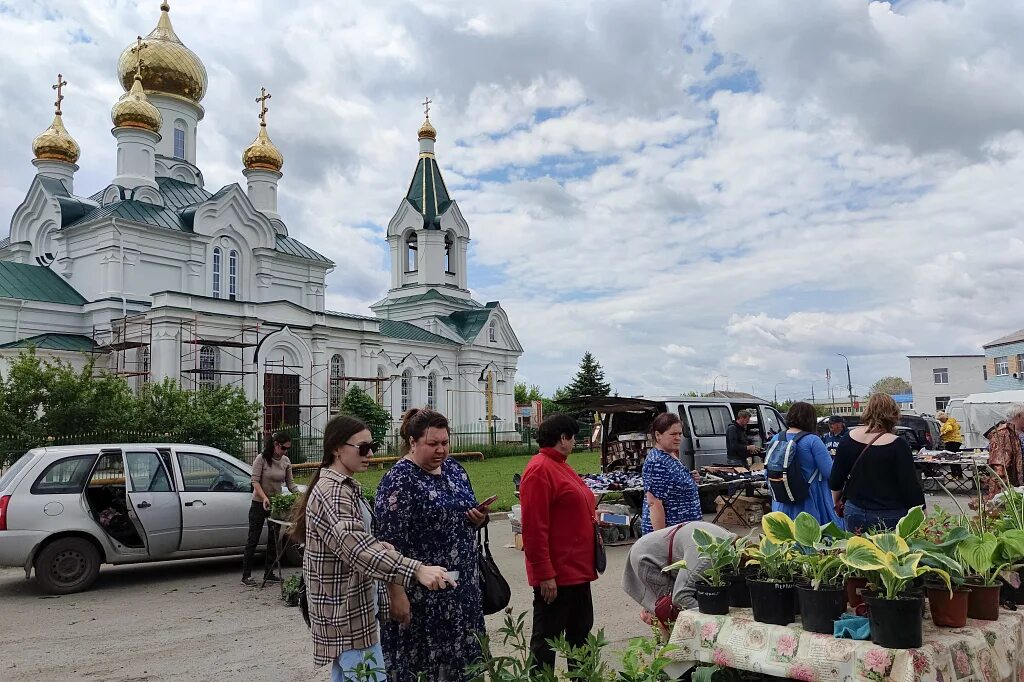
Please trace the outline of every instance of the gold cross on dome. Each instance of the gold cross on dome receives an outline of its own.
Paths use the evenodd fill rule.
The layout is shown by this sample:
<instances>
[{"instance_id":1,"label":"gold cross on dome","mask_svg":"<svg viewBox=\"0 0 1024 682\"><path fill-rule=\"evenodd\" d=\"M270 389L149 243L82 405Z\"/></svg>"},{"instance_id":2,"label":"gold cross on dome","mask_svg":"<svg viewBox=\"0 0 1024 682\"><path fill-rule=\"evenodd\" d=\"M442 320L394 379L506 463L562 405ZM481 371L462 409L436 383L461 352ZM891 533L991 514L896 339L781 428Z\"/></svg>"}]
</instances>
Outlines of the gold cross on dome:
<instances>
[{"instance_id":1,"label":"gold cross on dome","mask_svg":"<svg viewBox=\"0 0 1024 682\"><path fill-rule=\"evenodd\" d=\"M256 98L255 101L261 104L261 110L259 116L261 126L265 126L265 116L269 109L266 105L266 100L272 99L272 95L265 90L265 88L261 87L261 96Z\"/></svg>"},{"instance_id":2,"label":"gold cross on dome","mask_svg":"<svg viewBox=\"0 0 1024 682\"><path fill-rule=\"evenodd\" d=\"M57 82L56 84L52 86L52 89L57 91L57 99L54 104L55 106L55 115L61 115L61 103L64 98L62 91L63 86L67 86L67 82L63 79L62 74L58 73Z\"/></svg>"},{"instance_id":3,"label":"gold cross on dome","mask_svg":"<svg viewBox=\"0 0 1024 682\"><path fill-rule=\"evenodd\" d=\"M429 118L429 111L430 105L433 101L426 97L423 103L424 107L425 118Z\"/></svg>"},{"instance_id":4,"label":"gold cross on dome","mask_svg":"<svg viewBox=\"0 0 1024 682\"><path fill-rule=\"evenodd\" d=\"M137 36L137 45L131 49L131 52L137 56L136 76L141 79L141 69L144 63L142 56L142 50L148 48L149 46L143 43L141 36Z\"/></svg>"}]
</instances>

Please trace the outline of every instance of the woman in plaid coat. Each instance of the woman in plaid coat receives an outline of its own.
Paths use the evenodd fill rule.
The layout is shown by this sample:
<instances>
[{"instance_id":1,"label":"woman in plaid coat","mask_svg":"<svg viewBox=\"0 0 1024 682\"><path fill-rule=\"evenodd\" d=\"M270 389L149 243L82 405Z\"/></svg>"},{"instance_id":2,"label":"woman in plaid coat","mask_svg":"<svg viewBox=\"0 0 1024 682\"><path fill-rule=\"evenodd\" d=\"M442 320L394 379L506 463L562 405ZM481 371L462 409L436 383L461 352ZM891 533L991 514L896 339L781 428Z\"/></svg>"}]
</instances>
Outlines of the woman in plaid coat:
<instances>
[{"instance_id":1,"label":"woman in plaid coat","mask_svg":"<svg viewBox=\"0 0 1024 682\"><path fill-rule=\"evenodd\" d=\"M315 665L332 664L332 682L355 680L354 671L357 665L363 664L376 671L372 680L385 682L384 659L381 649L377 614L390 612L386 597L379 603L376 581L407 587L418 582L430 591L446 587L446 568L427 565L402 555L389 544L378 540L371 534L371 513L353 474L367 470L370 455L378 448L365 424L357 419L339 415L327 424L324 435L324 457L294 515L293 537L305 544L303 573L307 589Z\"/></svg>"}]
</instances>

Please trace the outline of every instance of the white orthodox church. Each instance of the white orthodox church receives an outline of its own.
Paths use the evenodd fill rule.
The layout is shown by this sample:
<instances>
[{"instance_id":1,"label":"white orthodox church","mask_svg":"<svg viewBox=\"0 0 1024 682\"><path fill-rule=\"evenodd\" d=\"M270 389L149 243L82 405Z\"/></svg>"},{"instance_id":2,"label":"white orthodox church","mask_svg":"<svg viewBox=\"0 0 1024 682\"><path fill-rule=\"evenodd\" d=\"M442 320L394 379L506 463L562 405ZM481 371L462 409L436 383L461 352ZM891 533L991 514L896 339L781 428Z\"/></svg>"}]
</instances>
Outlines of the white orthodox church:
<instances>
[{"instance_id":1,"label":"white orthodox church","mask_svg":"<svg viewBox=\"0 0 1024 682\"><path fill-rule=\"evenodd\" d=\"M111 110L117 170L110 184L87 195L74 186L80 149L62 123L63 81L58 77L54 122L32 142L36 175L12 218L9 237L0 241L0 362L28 348L78 364L89 358L137 385L170 378L189 388L235 384L264 406L264 428L290 424L316 432L337 409L346 387L357 384L379 399L396 420L408 407L430 405L448 414L456 430L511 429L514 422L513 382L522 349L500 304L473 301L466 276L470 228L445 186L434 152L436 131L427 118L419 130L419 154L413 179L387 229L392 284L385 298L371 306L374 317L325 310L325 280L334 263L291 235L276 202L285 159L267 135L265 98L257 137L242 155L244 182L208 191L197 163L199 128L208 81L204 64L174 33L165 1L155 30L120 54L117 73L126 92Z\"/></svg>"}]
</instances>

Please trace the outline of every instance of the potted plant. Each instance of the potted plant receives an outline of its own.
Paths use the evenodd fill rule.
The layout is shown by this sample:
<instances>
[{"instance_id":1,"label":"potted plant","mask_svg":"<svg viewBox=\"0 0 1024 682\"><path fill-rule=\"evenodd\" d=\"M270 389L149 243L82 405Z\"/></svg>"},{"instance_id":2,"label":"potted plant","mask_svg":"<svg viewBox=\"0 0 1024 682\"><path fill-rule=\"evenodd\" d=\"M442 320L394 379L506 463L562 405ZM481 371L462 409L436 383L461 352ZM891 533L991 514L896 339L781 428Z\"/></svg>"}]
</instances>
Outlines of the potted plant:
<instances>
[{"instance_id":1,"label":"potted plant","mask_svg":"<svg viewBox=\"0 0 1024 682\"><path fill-rule=\"evenodd\" d=\"M971 589L968 601L968 617L984 620L998 620L1000 599L1001 579L1005 577L1012 584L1016 578L1016 569L1024 556L1024 530L1013 529L997 533L990 531L976 532L961 540L957 546L956 553L965 568L969 570L968 579Z\"/></svg>"},{"instance_id":2,"label":"potted plant","mask_svg":"<svg viewBox=\"0 0 1024 682\"><path fill-rule=\"evenodd\" d=\"M730 605L729 584L726 574L733 565L738 563L738 554L733 538L716 539L704 530L696 528L693 532L693 540L697 547L699 555L706 560L706 564L699 573L695 589L695 594L699 611L704 614L723 615L728 614Z\"/></svg>"},{"instance_id":3,"label":"potted plant","mask_svg":"<svg viewBox=\"0 0 1024 682\"><path fill-rule=\"evenodd\" d=\"M292 493L272 495L270 501L270 514L271 518L283 521L288 521L292 507L300 494Z\"/></svg>"},{"instance_id":4,"label":"potted plant","mask_svg":"<svg viewBox=\"0 0 1024 682\"><path fill-rule=\"evenodd\" d=\"M796 585L802 625L805 630L831 635L834 631L833 624L846 609L846 593L844 578L849 569L841 560L840 555L845 544L847 534L831 524L823 528L811 514L802 511L794 521L796 558L803 581Z\"/></svg>"},{"instance_id":5,"label":"potted plant","mask_svg":"<svg viewBox=\"0 0 1024 682\"><path fill-rule=\"evenodd\" d=\"M937 581L926 582L925 587L934 624L940 627L962 627L966 625L968 614L968 600L971 588L965 584L963 567L953 556L959 543L970 534L963 525L963 517L950 514L944 510L938 509L927 516L918 530L912 532L908 541L911 551L923 553L922 564L945 570L950 574L952 591ZM911 510L915 517L918 512Z\"/></svg>"},{"instance_id":6,"label":"potted plant","mask_svg":"<svg viewBox=\"0 0 1024 682\"><path fill-rule=\"evenodd\" d=\"M729 584L729 607L750 608L751 604L749 590L747 584L747 574L755 569L755 567L746 565L746 548L752 544L750 535L742 537L737 537L733 542L734 550L731 563L726 572L725 577Z\"/></svg>"},{"instance_id":7,"label":"potted plant","mask_svg":"<svg viewBox=\"0 0 1024 682\"><path fill-rule=\"evenodd\" d=\"M952 592L949 573L945 570L921 563L925 552L912 551L905 537L913 535L924 521L923 511L918 507L909 512L898 524L897 531L848 538L841 560L852 569L875 572L878 578L878 592L865 598L870 610L871 641L880 646L897 649L916 648L922 646L922 625L923 595L911 587L915 580L927 575L935 575L940 578L948 591Z\"/></svg>"},{"instance_id":8,"label":"potted plant","mask_svg":"<svg viewBox=\"0 0 1024 682\"><path fill-rule=\"evenodd\" d=\"M792 520L782 512L771 512L762 518L763 535L758 545L747 548L748 564L756 566L756 577L748 577L747 581L755 621L772 624L787 625L793 622L795 613L794 580L797 565L794 561L795 526Z\"/></svg>"}]
</instances>

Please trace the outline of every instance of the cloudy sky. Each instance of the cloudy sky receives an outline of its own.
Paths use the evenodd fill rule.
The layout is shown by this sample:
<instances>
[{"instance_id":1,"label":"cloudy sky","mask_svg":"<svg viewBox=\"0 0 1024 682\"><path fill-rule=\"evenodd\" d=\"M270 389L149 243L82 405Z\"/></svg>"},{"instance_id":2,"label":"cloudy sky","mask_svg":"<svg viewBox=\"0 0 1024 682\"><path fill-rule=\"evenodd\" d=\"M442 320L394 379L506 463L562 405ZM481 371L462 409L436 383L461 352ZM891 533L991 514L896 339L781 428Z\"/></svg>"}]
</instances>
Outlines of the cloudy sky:
<instances>
[{"instance_id":1,"label":"cloudy sky","mask_svg":"<svg viewBox=\"0 0 1024 682\"><path fill-rule=\"evenodd\" d=\"M422 99L429 95L445 180L472 228L470 282L478 301L501 300L525 349L519 377L548 391L568 382L584 349L594 352L621 395L710 389L712 383L784 398L824 394L826 368L846 374L840 352L850 356L856 393L884 374L908 374L907 354L980 352L980 344L1024 326L1022 287L1024 191L1024 2L906 0L894 3L841 0L543 1L292 2L172 0L171 18L179 37L205 61L210 80L197 152L209 189L241 180L239 155L257 131L255 96L264 85L272 92L268 131L285 156L281 211L291 232L337 262L329 281L328 307L362 314L389 286L383 234L414 172ZM121 92L114 65L122 48L157 24L159 1L0 2L0 93L0 214L6 222L32 178L30 140L50 122L55 73L67 78L64 122L83 148L75 189L86 195L105 186L115 173L109 110Z\"/></svg>"}]
</instances>

